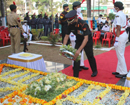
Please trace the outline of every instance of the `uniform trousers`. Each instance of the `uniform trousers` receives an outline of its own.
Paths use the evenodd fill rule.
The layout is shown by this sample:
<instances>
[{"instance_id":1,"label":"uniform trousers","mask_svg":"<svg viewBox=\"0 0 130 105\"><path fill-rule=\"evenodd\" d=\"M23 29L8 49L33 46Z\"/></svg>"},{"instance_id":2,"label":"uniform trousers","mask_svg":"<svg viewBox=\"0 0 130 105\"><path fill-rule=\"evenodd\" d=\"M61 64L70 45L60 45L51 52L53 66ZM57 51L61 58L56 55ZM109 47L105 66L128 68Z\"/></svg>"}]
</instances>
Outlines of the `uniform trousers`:
<instances>
[{"instance_id":1,"label":"uniform trousers","mask_svg":"<svg viewBox=\"0 0 130 105\"><path fill-rule=\"evenodd\" d=\"M119 36L118 42L118 46L116 47L115 48L118 60L116 72L117 72L122 75L127 74L127 68L124 56L125 49L126 43L128 40L128 34L125 32Z\"/></svg>"},{"instance_id":2,"label":"uniform trousers","mask_svg":"<svg viewBox=\"0 0 130 105\"><path fill-rule=\"evenodd\" d=\"M130 27L128 27L128 31L129 43L130 41Z\"/></svg>"},{"instance_id":3,"label":"uniform trousers","mask_svg":"<svg viewBox=\"0 0 130 105\"><path fill-rule=\"evenodd\" d=\"M92 72L97 72L97 68L96 61L94 57L93 50L93 43L92 38L90 38L84 48L84 50L88 59L90 66L92 70ZM73 66L74 71L73 69L74 77L79 77L79 71L80 65L80 61L76 61L78 62L74 61L74 68ZM83 42L77 39L76 42L75 48L78 49L81 45L82 43Z\"/></svg>"},{"instance_id":4,"label":"uniform trousers","mask_svg":"<svg viewBox=\"0 0 130 105\"><path fill-rule=\"evenodd\" d=\"M20 29L18 28L10 28L11 44L11 51L12 55L14 53L19 53L20 51L20 39L21 41L20 37L21 39L20 34Z\"/></svg>"},{"instance_id":5,"label":"uniform trousers","mask_svg":"<svg viewBox=\"0 0 130 105\"><path fill-rule=\"evenodd\" d=\"M62 43L63 43L65 35L66 35L67 29L67 25L62 25ZM69 45L70 44L70 40L69 38L66 45Z\"/></svg>"}]
</instances>

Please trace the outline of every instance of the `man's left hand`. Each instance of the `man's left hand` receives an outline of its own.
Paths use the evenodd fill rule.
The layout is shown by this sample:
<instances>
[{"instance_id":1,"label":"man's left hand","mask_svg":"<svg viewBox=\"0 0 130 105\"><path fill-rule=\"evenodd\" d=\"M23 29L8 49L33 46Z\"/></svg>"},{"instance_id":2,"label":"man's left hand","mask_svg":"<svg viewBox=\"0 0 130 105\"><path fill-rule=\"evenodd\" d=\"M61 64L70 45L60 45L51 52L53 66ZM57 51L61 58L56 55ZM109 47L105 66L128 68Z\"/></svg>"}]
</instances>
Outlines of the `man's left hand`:
<instances>
[{"instance_id":1,"label":"man's left hand","mask_svg":"<svg viewBox=\"0 0 130 105\"><path fill-rule=\"evenodd\" d=\"M74 56L74 60L77 60L75 59L79 56L80 52L81 51L77 50Z\"/></svg>"},{"instance_id":2,"label":"man's left hand","mask_svg":"<svg viewBox=\"0 0 130 105\"><path fill-rule=\"evenodd\" d=\"M114 45L115 48L118 47L118 42L115 42Z\"/></svg>"}]
</instances>

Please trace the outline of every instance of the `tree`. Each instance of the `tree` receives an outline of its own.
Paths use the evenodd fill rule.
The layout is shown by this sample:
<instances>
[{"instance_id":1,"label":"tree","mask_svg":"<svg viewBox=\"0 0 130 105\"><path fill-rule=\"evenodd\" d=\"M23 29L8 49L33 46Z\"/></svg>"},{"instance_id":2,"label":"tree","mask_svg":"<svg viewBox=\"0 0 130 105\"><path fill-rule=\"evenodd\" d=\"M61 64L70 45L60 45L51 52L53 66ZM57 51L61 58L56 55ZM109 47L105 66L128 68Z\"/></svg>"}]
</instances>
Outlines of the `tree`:
<instances>
[{"instance_id":1,"label":"tree","mask_svg":"<svg viewBox=\"0 0 130 105\"><path fill-rule=\"evenodd\" d=\"M109 17L111 21L112 20L115 18L115 14L111 13L109 13Z\"/></svg>"},{"instance_id":2,"label":"tree","mask_svg":"<svg viewBox=\"0 0 130 105\"><path fill-rule=\"evenodd\" d=\"M107 4L108 0L101 0L100 2L103 4Z\"/></svg>"}]
</instances>

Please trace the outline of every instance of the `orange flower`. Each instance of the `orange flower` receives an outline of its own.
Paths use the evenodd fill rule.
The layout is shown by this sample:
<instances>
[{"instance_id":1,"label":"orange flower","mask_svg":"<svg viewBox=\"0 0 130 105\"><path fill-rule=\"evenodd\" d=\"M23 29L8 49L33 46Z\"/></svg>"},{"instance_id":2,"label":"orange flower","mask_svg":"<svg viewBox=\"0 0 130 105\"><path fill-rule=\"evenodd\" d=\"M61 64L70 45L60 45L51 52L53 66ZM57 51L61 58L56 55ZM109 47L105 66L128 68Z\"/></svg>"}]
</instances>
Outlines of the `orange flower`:
<instances>
[{"instance_id":1,"label":"orange flower","mask_svg":"<svg viewBox=\"0 0 130 105\"><path fill-rule=\"evenodd\" d=\"M27 101L27 99L23 99L22 101L26 103Z\"/></svg>"},{"instance_id":2,"label":"orange flower","mask_svg":"<svg viewBox=\"0 0 130 105\"><path fill-rule=\"evenodd\" d=\"M14 99L10 98L9 97L8 102L13 102L13 100Z\"/></svg>"}]
</instances>

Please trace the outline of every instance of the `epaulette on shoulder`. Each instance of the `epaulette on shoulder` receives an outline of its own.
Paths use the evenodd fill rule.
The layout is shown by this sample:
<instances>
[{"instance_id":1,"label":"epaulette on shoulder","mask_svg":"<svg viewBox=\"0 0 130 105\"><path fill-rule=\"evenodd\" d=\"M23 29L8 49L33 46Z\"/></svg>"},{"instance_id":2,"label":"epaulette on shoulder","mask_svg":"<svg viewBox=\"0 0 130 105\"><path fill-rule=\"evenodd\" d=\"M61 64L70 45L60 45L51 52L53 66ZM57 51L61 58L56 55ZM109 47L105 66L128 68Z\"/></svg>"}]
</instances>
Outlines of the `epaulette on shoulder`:
<instances>
[{"instance_id":1,"label":"epaulette on shoulder","mask_svg":"<svg viewBox=\"0 0 130 105\"><path fill-rule=\"evenodd\" d=\"M61 12L60 16L64 16L63 12L62 14Z\"/></svg>"},{"instance_id":2,"label":"epaulette on shoulder","mask_svg":"<svg viewBox=\"0 0 130 105\"><path fill-rule=\"evenodd\" d=\"M115 16L118 17L119 17L119 15Z\"/></svg>"}]
</instances>

